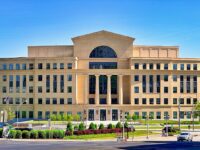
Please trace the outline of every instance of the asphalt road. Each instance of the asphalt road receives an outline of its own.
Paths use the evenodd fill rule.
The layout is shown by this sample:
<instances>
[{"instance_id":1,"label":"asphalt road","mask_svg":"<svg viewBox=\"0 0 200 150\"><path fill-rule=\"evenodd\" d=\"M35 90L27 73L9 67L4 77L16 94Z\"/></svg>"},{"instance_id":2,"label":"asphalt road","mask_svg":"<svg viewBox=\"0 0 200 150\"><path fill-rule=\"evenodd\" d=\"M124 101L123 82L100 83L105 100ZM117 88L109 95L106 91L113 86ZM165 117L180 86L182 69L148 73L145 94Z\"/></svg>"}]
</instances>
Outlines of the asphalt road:
<instances>
[{"instance_id":1,"label":"asphalt road","mask_svg":"<svg viewBox=\"0 0 200 150\"><path fill-rule=\"evenodd\" d=\"M176 150L196 150L200 149L200 142L168 142L131 142L121 143L105 141L106 142L88 142L68 142L70 141L62 142L34 142L12 141L8 140L6 141L0 141L0 150L133 150L131 149L138 150L167 150L171 149Z\"/></svg>"}]
</instances>

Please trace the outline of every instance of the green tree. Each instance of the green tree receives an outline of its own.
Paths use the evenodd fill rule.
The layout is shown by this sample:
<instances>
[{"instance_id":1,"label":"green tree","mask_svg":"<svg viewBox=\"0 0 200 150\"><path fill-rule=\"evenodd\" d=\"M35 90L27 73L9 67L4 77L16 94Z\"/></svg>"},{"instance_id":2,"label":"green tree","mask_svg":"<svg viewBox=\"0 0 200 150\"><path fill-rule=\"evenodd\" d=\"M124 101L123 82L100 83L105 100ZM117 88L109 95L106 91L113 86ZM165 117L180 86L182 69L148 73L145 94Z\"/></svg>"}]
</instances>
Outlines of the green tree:
<instances>
[{"instance_id":1,"label":"green tree","mask_svg":"<svg viewBox=\"0 0 200 150\"><path fill-rule=\"evenodd\" d=\"M126 117L126 121L130 121L131 119L131 115L129 113Z\"/></svg>"},{"instance_id":2,"label":"green tree","mask_svg":"<svg viewBox=\"0 0 200 150\"><path fill-rule=\"evenodd\" d=\"M63 121L67 121L68 117L68 115L67 114L63 114Z\"/></svg>"},{"instance_id":3,"label":"green tree","mask_svg":"<svg viewBox=\"0 0 200 150\"><path fill-rule=\"evenodd\" d=\"M72 121L73 120L73 116L71 115L67 115L67 121Z\"/></svg>"},{"instance_id":4,"label":"green tree","mask_svg":"<svg viewBox=\"0 0 200 150\"><path fill-rule=\"evenodd\" d=\"M58 121L62 121L62 115L61 114L57 114L56 117L57 122Z\"/></svg>"},{"instance_id":5,"label":"green tree","mask_svg":"<svg viewBox=\"0 0 200 150\"><path fill-rule=\"evenodd\" d=\"M9 121L15 118L15 113L11 108L7 108L6 110L7 114L7 120Z\"/></svg>"},{"instance_id":6,"label":"green tree","mask_svg":"<svg viewBox=\"0 0 200 150\"><path fill-rule=\"evenodd\" d=\"M56 116L57 115L54 114L50 115L51 122L52 121L56 121Z\"/></svg>"},{"instance_id":7,"label":"green tree","mask_svg":"<svg viewBox=\"0 0 200 150\"><path fill-rule=\"evenodd\" d=\"M199 102L195 105L194 110L194 117L199 117L199 122L200 120L200 102Z\"/></svg>"},{"instance_id":8,"label":"green tree","mask_svg":"<svg viewBox=\"0 0 200 150\"><path fill-rule=\"evenodd\" d=\"M77 114L73 116L73 120L76 121L80 121L80 115Z\"/></svg>"}]
</instances>

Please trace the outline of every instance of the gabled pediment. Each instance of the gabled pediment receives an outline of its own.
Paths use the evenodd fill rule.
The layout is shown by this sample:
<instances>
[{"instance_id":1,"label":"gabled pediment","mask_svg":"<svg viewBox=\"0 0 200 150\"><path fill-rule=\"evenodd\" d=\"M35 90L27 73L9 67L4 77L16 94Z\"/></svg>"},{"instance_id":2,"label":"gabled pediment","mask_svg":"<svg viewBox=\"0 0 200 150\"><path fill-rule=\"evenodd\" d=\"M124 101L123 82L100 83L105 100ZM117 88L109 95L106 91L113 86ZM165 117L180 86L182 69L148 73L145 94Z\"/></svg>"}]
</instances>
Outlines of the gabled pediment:
<instances>
[{"instance_id":1,"label":"gabled pediment","mask_svg":"<svg viewBox=\"0 0 200 150\"><path fill-rule=\"evenodd\" d=\"M100 31L91 33L83 35L82 35L72 38L72 41L75 42L77 40L85 39L89 38L93 38L101 36L107 37L108 35L109 37L112 36L114 38L121 38L121 39L134 41L136 39L128 36L115 33L103 30Z\"/></svg>"}]
</instances>

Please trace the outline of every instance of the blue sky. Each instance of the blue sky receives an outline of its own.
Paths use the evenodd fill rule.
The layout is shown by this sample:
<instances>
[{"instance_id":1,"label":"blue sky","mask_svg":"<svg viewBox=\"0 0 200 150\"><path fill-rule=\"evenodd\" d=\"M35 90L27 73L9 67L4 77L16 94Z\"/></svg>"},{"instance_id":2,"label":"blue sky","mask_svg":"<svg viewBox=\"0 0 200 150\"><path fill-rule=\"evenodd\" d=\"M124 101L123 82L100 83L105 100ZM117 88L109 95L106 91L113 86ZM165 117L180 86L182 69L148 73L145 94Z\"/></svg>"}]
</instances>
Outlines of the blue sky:
<instances>
[{"instance_id":1,"label":"blue sky","mask_svg":"<svg viewBox=\"0 0 200 150\"><path fill-rule=\"evenodd\" d=\"M180 46L180 57L200 57L200 0L118 0L4 0L0 0L0 57L14 57L27 56L27 45L67 45L72 44L71 38L80 35L101 30L106 30L134 37L136 38L135 44L150 45L176 45Z\"/></svg>"}]
</instances>

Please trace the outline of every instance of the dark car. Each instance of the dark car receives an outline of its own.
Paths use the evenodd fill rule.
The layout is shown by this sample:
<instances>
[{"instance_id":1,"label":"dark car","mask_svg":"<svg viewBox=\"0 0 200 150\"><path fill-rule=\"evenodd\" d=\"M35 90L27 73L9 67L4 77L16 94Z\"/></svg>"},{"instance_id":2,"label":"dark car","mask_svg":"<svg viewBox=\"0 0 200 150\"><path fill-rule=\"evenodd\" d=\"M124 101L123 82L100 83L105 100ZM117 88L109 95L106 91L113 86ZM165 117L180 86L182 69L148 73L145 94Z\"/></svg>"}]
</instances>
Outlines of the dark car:
<instances>
[{"instance_id":1,"label":"dark car","mask_svg":"<svg viewBox=\"0 0 200 150\"><path fill-rule=\"evenodd\" d=\"M178 131L179 131L179 129L169 126L168 127L164 127L162 130L163 133L169 132L173 132L174 133Z\"/></svg>"}]
</instances>

